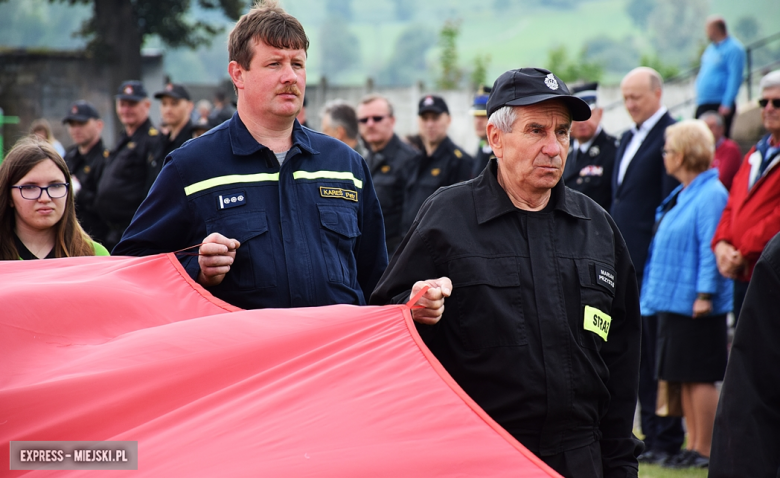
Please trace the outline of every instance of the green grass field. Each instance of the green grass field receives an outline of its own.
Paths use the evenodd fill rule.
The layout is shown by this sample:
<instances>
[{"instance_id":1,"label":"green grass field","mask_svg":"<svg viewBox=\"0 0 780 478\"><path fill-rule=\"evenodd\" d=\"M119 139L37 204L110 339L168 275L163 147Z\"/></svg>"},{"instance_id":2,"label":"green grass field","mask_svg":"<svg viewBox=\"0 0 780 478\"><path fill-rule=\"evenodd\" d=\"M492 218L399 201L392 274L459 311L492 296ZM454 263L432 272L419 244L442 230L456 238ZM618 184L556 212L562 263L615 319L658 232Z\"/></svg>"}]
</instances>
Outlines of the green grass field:
<instances>
[{"instance_id":1,"label":"green grass field","mask_svg":"<svg viewBox=\"0 0 780 478\"><path fill-rule=\"evenodd\" d=\"M639 468L639 478L707 478L707 469L685 469L681 470L669 469L654 465L645 465L641 464Z\"/></svg>"}]
</instances>

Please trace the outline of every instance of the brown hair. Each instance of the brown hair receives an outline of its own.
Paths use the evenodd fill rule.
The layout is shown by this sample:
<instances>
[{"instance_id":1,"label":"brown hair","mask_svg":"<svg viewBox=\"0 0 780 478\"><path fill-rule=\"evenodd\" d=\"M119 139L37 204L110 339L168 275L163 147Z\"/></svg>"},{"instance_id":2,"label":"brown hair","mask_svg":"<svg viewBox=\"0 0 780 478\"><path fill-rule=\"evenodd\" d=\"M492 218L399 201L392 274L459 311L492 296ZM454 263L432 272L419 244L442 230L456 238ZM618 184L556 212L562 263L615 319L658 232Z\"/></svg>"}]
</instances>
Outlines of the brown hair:
<instances>
[{"instance_id":1,"label":"brown hair","mask_svg":"<svg viewBox=\"0 0 780 478\"><path fill-rule=\"evenodd\" d=\"M385 97L381 95L377 94L370 94L363 97L360 102L361 105L365 105L371 103L375 101L384 101L387 106L389 116L394 116L394 110L392 105L389 100Z\"/></svg>"},{"instance_id":2,"label":"brown hair","mask_svg":"<svg viewBox=\"0 0 780 478\"><path fill-rule=\"evenodd\" d=\"M665 137L670 149L683 155L682 167L690 171L700 173L709 169L711 164L714 153L714 138L712 133L706 124L701 120L685 120L667 127L665 131Z\"/></svg>"},{"instance_id":3,"label":"brown hair","mask_svg":"<svg viewBox=\"0 0 780 478\"><path fill-rule=\"evenodd\" d=\"M309 41L301 24L297 19L283 10L278 4L276 0L265 0L256 4L249 12L241 17L229 35L228 45L229 61L235 61L243 68L248 70L253 56L253 41L260 41L272 47L282 49L302 49L307 52L309 45Z\"/></svg>"},{"instance_id":4,"label":"brown hair","mask_svg":"<svg viewBox=\"0 0 780 478\"><path fill-rule=\"evenodd\" d=\"M66 183L71 183L71 178L67 165L50 144L33 135L20 139L14 146L0 165L0 260L18 260L19 256L14 239L16 213L12 206L12 185L20 180L37 165L46 160L51 160L63 172ZM95 256L95 250L91 239L81 227L76 218L75 211L75 202L71 185L67 194L65 208L62 218L54 226L55 234L54 257Z\"/></svg>"}]
</instances>

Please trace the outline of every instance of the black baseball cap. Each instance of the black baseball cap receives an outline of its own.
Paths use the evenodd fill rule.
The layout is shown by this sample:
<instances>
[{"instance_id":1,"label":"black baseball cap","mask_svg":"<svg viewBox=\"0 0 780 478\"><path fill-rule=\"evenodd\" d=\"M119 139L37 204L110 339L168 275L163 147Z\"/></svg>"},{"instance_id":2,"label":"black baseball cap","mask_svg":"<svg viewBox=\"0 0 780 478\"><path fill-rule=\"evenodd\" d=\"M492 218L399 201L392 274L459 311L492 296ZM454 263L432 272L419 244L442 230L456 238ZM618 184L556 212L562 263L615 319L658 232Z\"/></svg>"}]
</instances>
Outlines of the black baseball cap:
<instances>
[{"instance_id":1,"label":"black baseball cap","mask_svg":"<svg viewBox=\"0 0 780 478\"><path fill-rule=\"evenodd\" d=\"M487 116L490 117L495 111L504 106L528 106L552 99L562 99L568 107L574 121L585 121L591 117L591 109L586 102L570 93L568 88L563 81L548 70L540 68L522 68L507 71L500 76L494 84L487 105Z\"/></svg>"},{"instance_id":2,"label":"black baseball cap","mask_svg":"<svg viewBox=\"0 0 780 478\"><path fill-rule=\"evenodd\" d=\"M596 107L597 101L597 94L598 82L592 82L572 87L572 92L576 97L580 98L588 104L592 109Z\"/></svg>"},{"instance_id":3,"label":"black baseball cap","mask_svg":"<svg viewBox=\"0 0 780 478\"><path fill-rule=\"evenodd\" d=\"M418 115L421 115L427 112L433 112L438 114L445 113L449 114L449 110L447 105L443 98L433 95L425 95L420 101L418 107Z\"/></svg>"},{"instance_id":4,"label":"black baseball cap","mask_svg":"<svg viewBox=\"0 0 780 478\"><path fill-rule=\"evenodd\" d=\"M148 95L142 83L137 80L130 80L122 83L115 98L121 100L140 101L148 97Z\"/></svg>"},{"instance_id":5,"label":"black baseball cap","mask_svg":"<svg viewBox=\"0 0 780 478\"><path fill-rule=\"evenodd\" d=\"M91 119L99 119L100 116L96 108L90 103L84 100L80 100L73 103L70 107L66 116L61 122L66 123L73 121L84 123Z\"/></svg>"},{"instance_id":6,"label":"black baseball cap","mask_svg":"<svg viewBox=\"0 0 780 478\"><path fill-rule=\"evenodd\" d=\"M168 83L165 87L163 91L158 92L153 96L157 99L161 99L163 97L168 97L176 99L181 99L190 100L190 96L188 92L184 86L180 84Z\"/></svg>"}]
</instances>

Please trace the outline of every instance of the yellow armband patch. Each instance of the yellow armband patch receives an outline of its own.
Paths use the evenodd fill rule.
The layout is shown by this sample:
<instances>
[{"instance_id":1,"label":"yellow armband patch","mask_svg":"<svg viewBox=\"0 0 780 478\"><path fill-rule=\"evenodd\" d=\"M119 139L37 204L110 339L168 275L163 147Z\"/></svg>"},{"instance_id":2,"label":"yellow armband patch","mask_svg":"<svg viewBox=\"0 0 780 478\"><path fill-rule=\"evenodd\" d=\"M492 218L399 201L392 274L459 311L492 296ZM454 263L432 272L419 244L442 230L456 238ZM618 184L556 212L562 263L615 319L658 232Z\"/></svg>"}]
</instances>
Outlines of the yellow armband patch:
<instances>
[{"instance_id":1,"label":"yellow armband patch","mask_svg":"<svg viewBox=\"0 0 780 478\"><path fill-rule=\"evenodd\" d=\"M585 306L584 319L584 329L594 333L601 337L605 341L607 341L609 330L611 323L611 317L600 310L590 306Z\"/></svg>"}]
</instances>

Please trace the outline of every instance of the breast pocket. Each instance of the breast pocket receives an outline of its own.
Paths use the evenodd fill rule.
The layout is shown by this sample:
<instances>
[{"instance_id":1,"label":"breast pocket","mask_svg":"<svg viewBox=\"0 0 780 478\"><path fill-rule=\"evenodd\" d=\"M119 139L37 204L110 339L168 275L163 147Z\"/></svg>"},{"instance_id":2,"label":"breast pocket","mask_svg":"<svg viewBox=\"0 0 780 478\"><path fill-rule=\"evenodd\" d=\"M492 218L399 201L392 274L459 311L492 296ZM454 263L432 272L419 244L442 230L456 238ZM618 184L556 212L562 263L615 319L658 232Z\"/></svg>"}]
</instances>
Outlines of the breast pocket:
<instances>
[{"instance_id":1,"label":"breast pocket","mask_svg":"<svg viewBox=\"0 0 780 478\"><path fill-rule=\"evenodd\" d=\"M581 346L592 349L600 350L604 343L609 340L612 323L611 313L617 278L613 267L605 263L589 260L577 260L576 264L580 285L580 315L578 319L579 341Z\"/></svg>"},{"instance_id":2,"label":"breast pocket","mask_svg":"<svg viewBox=\"0 0 780 478\"><path fill-rule=\"evenodd\" d=\"M321 246L328 273L328 278L330 282L346 284L355 288L357 284L357 268L354 253L355 244L360 232L357 219L357 212L355 208L323 205L318 205L321 224Z\"/></svg>"},{"instance_id":3,"label":"breast pocket","mask_svg":"<svg viewBox=\"0 0 780 478\"><path fill-rule=\"evenodd\" d=\"M489 348L520 346L528 344L520 291L520 282L516 257L489 258L473 257L454 260L449 263L449 273L454 286L451 297L447 299L445 306L445 317L454 319L456 328L464 347L468 350L477 351Z\"/></svg>"},{"instance_id":4,"label":"breast pocket","mask_svg":"<svg viewBox=\"0 0 780 478\"><path fill-rule=\"evenodd\" d=\"M240 290L277 287L275 260L272 250L266 211L244 211L240 213L226 214L207 221L206 226L208 234L216 232L226 237L238 240L240 245L236 252L236 257L229 274Z\"/></svg>"}]
</instances>

